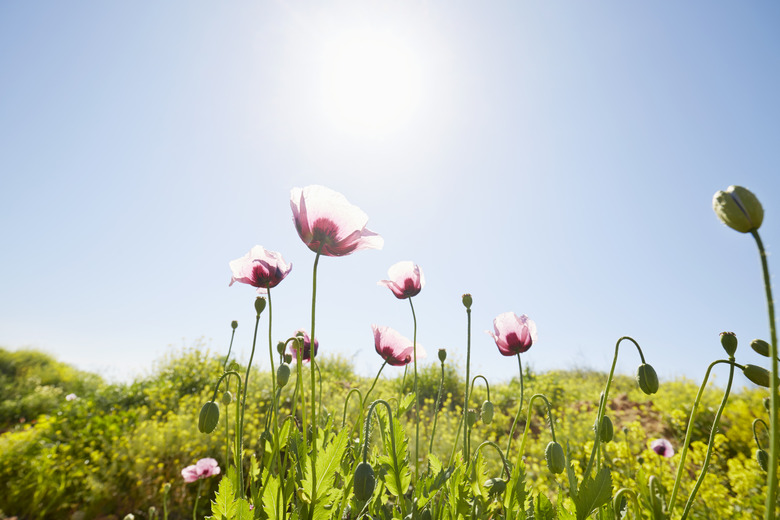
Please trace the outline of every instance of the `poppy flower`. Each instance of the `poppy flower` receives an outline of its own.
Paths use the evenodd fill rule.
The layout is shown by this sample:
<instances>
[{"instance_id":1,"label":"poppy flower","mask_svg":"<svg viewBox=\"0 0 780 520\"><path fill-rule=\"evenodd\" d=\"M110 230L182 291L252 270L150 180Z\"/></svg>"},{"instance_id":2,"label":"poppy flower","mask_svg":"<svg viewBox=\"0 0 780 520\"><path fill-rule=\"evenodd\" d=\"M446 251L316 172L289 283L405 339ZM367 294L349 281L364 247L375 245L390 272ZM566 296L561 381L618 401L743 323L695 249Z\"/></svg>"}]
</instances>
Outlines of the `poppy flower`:
<instances>
[{"instance_id":1,"label":"poppy flower","mask_svg":"<svg viewBox=\"0 0 780 520\"><path fill-rule=\"evenodd\" d=\"M277 286L291 271L292 265L285 262L280 253L266 250L261 245L256 245L244 256L230 262L230 268L232 272L231 285L236 282L244 283L258 288L257 292L264 295L269 288Z\"/></svg>"},{"instance_id":2,"label":"poppy flower","mask_svg":"<svg viewBox=\"0 0 780 520\"><path fill-rule=\"evenodd\" d=\"M302 361L306 362L310 361L312 356L311 349L311 340L308 334L302 330L296 331L296 335L303 335L303 348L301 353L301 357ZM290 351L292 355L293 359L297 359L297 353L298 351L296 347L297 342L291 342ZM315 339L314 344L314 357L316 357L318 349L318 340Z\"/></svg>"},{"instance_id":3,"label":"poppy flower","mask_svg":"<svg viewBox=\"0 0 780 520\"><path fill-rule=\"evenodd\" d=\"M512 312L506 312L496 317L493 323L495 332L487 331L494 339L498 348L502 355L506 356L510 356L521 353L526 352L537 339L536 324L525 315L518 316Z\"/></svg>"},{"instance_id":4,"label":"poppy flower","mask_svg":"<svg viewBox=\"0 0 780 520\"><path fill-rule=\"evenodd\" d=\"M343 195L323 186L314 185L303 188L293 188L291 192L291 206L296 229L303 242L313 251L326 256L343 256L362 249L380 249L384 246L382 237L365 227L368 220L367 215L356 206L350 204Z\"/></svg>"},{"instance_id":5,"label":"poppy flower","mask_svg":"<svg viewBox=\"0 0 780 520\"><path fill-rule=\"evenodd\" d=\"M425 284L425 279L421 269L419 266L410 261L403 261L395 264L389 268L388 273L389 280L380 280L377 285L383 285L389 288L398 299L405 299L418 295Z\"/></svg>"},{"instance_id":6,"label":"poppy flower","mask_svg":"<svg viewBox=\"0 0 780 520\"><path fill-rule=\"evenodd\" d=\"M181 472L182 476L187 484L198 480L220 474L220 469L216 460L212 458L204 458L197 461L195 465L185 467Z\"/></svg>"},{"instance_id":7,"label":"poppy flower","mask_svg":"<svg viewBox=\"0 0 780 520\"><path fill-rule=\"evenodd\" d=\"M674 456L674 450L672 444L668 440L664 439L657 439L651 442L650 447L654 452L666 458L670 458Z\"/></svg>"},{"instance_id":8,"label":"poppy flower","mask_svg":"<svg viewBox=\"0 0 780 520\"><path fill-rule=\"evenodd\" d=\"M414 360L414 345L412 341L404 337L396 331L388 327L383 326L371 325L374 335L376 352L389 364L393 366L403 366L408 364ZM422 347L418 342L417 347L417 359L423 359L426 354Z\"/></svg>"}]
</instances>

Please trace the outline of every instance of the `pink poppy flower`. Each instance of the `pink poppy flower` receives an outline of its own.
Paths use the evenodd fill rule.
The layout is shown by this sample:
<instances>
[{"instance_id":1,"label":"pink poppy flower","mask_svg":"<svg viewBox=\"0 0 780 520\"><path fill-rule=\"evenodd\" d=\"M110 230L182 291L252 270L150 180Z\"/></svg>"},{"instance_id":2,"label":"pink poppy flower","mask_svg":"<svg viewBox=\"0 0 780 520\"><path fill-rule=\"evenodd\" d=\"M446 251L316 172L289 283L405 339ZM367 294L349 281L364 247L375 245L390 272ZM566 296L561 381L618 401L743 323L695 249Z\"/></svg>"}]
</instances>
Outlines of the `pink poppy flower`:
<instances>
[{"instance_id":1,"label":"pink poppy flower","mask_svg":"<svg viewBox=\"0 0 780 520\"><path fill-rule=\"evenodd\" d=\"M512 356L516 354L526 352L537 339L536 324L525 315L518 316L512 312L506 312L496 317L493 323L495 332L485 331L493 337L500 352L505 356Z\"/></svg>"},{"instance_id":2,"label":"pink poppy flower","mask_svg":"<svg viewBox=\"0 0 780 520\"><path fill-rule=\"evenodd\" d=\"M672 445L668 440L664 439L657 439L651 442L650 447L653 451L662 456L666 458L670 458L673 457L675 452Z\"/></svg>"},{"instance_id":3,"label":"pink poppy flower","mask_svg":"<svg viewBox=\"0 0 780 520\"><path fill-rule=\"evenodd\" d=\"M378 354L392 366L403 366L408 364L414 360L414 345L412 341L404 337L396 331L388 327L382 326L372 325L375 342L375 347ZM418 342L417 347L417 360L422 359L426 357L426 352Z\"/></svg>"},{"instance_id":4,"label":"pink poppy flower","mask_svg":"<svg viewBox=\"0 0 780 520\"><path fill-rule=\"evenodd\" d=\"M310 361L312 356L311 349L311 340L308 334L304 330L300 330L296 332L296 336L301 333L303 334L303 347L302 351L301 356L302 361L306 362ZM294 360L297 360L297 353L296 342L291 342L290 351ZM318 350L318 340L315 339L314 344L314 357L316 357Z\"/></svg>"},{"instance_id":5,"label":"pink poppy flower","mask_svg":"<svg viewBox=\"0 0 780 520\"><path fill-rule=\"evenodd\" d=\"M380 280L377 285L383 285L389 288L398 299L405 299L418 295L425 284L425 279L421 269L419 266L410 261L403 261L395 264L389 268L388 273L389 280Z\"/></svg>"},{"instance_id":6,"label":"pink poppy flower","mask_svg":"<svg viewBox=\"0 0 780 520\"><path fill-rule=\"evenodd\" d=\"M303 242L314 252L320 251L324 256L343 256L362 249L380 249L384 246L382 237L365 227L368 220L367 215L357 207L349 203L343 195L322 186L313 185L302 188L293 188L291 192L291 206L296 229Z\"/></svg>"},{"instance_id":7,"label":"pink poppy flower","mask_svg":"<svg viewBox=\"0 0 780 520\"><path fill-rule=\"evenodd\" d=\"M232 272L231 285L236 282L244 283L258 288L257 292L261 294L267 293L267 289L277 286L291 271L292 265L285 262L280 253L266 250L261 245L256 245L244 256L230 262L230 268Z\"/></svg>"},{"instance_id":8,"label":"pink poppy flower","mask_svg":"<svg viewBox=\"0 0 780 520\"><path fill-rule=\"evenodd\" d=\"M197 461L195 465L185 467L181 472L182 476L187 484L198 480L220 474L220 469L216 460L212 458L204 458Z\"/></svg>"}]
</instances>

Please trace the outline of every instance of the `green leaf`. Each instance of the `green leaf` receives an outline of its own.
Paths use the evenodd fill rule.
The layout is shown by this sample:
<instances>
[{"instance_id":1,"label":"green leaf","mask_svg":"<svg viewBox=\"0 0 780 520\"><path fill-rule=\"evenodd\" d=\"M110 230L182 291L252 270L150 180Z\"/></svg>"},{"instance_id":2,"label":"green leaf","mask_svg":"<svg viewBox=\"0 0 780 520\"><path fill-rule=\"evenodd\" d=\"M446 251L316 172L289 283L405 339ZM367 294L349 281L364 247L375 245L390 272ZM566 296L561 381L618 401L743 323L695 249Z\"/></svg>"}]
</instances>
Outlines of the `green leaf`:
<instances>
[{"instance_id":1,"label":"green leaf","mask_svg":"<svg viewBox=\"0 0 780 520\"><path fill-rule=\"evenodd\" d=\"M523 520L526 516L523 508L527 499L524 462L520 461L513 469L504 495L504 504L508 513L518 511L517 516L511 517L519 520Z\"/></svg>"},{"instance_id":2,"label":"green leaf","mask_svg":"<svg viewBox=\"0 0 780 520\"><path fill-rule=\"evenodd\" d=\"M253 514L248 501L242 498L239 498L236 503L236 512L233 518L236 520L253 520Z\"/></svg>"},{"instance_id":3,"label":"green leaf","mask_svg":"<svg viewBox=\"0 0 780 520\"><path fill-rule=\"evenodd\" d=\"M432 453L429 453L428 458L429 466L431 474L436 475L442 470L443 466L442 462Z\"/></svg>"},{"instance_id":4,"label":"green leaf","mask_svg":"<svg viewBox=\"0 0 780 520\"><path fill-rule=\"evenodd\" d=\"M280 483L278 478L269 475L265 481L262 492L262 506L268 515L269 518L275 519L281 516L277 517L277 504L279 508L280 513L284 507L280 491ZM276 497L279 493L279 498Z\"/></svg>"},{"instance_id":5,"label":"green leaf","mask_svg":"<svg viewBox=\"0 0 780 520\"><path fill-rule=\"evenodd\" d=\"M570 490L570 495L572 499L576 501L576 498L578 494L578 484L577 480L571 461L572 460L570 447L568 441L567 443L566 465L567 477L569 482Z\"/></svg>"},{"instance_id":6,"label":"green leaf","mask_svg":"<svg viewBox=\"0 0 780 520\"><path fill-rule=\"evenodd\" d=\"M236 513L236 506L233 486L229 478L221 478L218 490L212 503L211 513L214 520L233 520Z\"/></svg>"},{"instance_id":7,"label":"green leaf","mask_svg":"<svg viewBox=\"0 0 780 520\"><path fill-rule=\"evenodd\" d=\"M324 450L319 452L316 465L317 489L317 496L313 496L313 489L311 475L311 465L307 464L304 470L305 477L302 483L302 486L312 500L312 503L318 503L327 498L330 493L332 487L335 474L339 467L347 445L349 430L344 428L335 438L333 442Z\"/></svg>"},{"instance_id":8,"label":"green leaf","mask_svg":"<svg viewBox=\"0 0 780 520\"><path fill-rule=\"evenodd\" d=\"M409 393L404 396L399 404L398 409L396 416L402 416L411 409L411 406L415 399L414 393Z\"/></svg>"},{"instance_id":9,"label":"green leaf","mask_svg":"<svg viewBox=\"0 0 780 520\"><path fill-rule=\"evenodd\" d=\"M555 508L544 493L539 493L534 504L534 520L556 520L556 515Z\"/></svg>"},{"instance_id":10,"label":"green leaf","mask_svg":"<svg viewBox=\"0 0 780 520\"><path fill-rule=\"evenodd\" d=\"M595 479L587 476L582 482L577 496L573 498L576 508L577 520L584 520L589 516L597 509L611 500L612 496L612 483L611 474L608 468L602 468Z\"/></svg>"}]
</instances>

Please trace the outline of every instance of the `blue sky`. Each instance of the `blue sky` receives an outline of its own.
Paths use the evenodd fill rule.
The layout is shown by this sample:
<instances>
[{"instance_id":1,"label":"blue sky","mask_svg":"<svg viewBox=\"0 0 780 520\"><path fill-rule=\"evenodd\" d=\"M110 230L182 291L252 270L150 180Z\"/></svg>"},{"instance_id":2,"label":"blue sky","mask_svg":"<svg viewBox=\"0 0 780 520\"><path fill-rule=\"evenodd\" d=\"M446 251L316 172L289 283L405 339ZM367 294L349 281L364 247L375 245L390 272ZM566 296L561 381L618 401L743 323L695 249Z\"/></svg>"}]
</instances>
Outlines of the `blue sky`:
<instances>
[{"instance_id":1,"label":"blue sky","mask_svg":"<svg viewBox=\"0 0 780 520\"><path fill-rule=\"evenodd\" d=\"M361 374L374 374L382 362L374 351L370 324L388 325L412 337L409 306L375 284L397 260L412 260L422 266L428 283L416 300L420 343L432 354L444 346L454 358L464 360L466 324L460 294L473 293L473 369L498 380L516 376L516 361L501 356L487 333L495 316L506 311L528 314L537 324L540 338L523 359L537 370L581 367L608 370L617 338L633 335L661 376L701 378L708 362L723 356L717 333L731 329L742 341L738 361L762 364L746 344L754 337L769 338L759 259L752 239L720 225L711 209L712 193L735 183L755 191L767 211L761 234L771 254L780 246L780 101L780 6L772 2L303 2L92 2L0 3L0 345L9 348L35 347L116 380L147 372L162 354L203 339L212 351L226 352L231 320L238 320L237 349L245 361L250 353L254 289L229 283L228 263L257 244L282 253L294 270L273 292L275 341L309 324L313 254L299 241L291 220L289 189L319 183L341 192L370 216L368 227L385 237L385 249L320 261L317 329L322 351L350 356ZM348 118L349 105L334 111L332 88L350 89L385 57L355 66L357 76L339 77L328 53L343 44L371 51L376 39L401 50L413 73ZM413 95L389 124L354 120L395 102L392 96L411 84ZM618 368L628 374L638 365L637 353L625 349Z\"/></svg>"}]
</instances>

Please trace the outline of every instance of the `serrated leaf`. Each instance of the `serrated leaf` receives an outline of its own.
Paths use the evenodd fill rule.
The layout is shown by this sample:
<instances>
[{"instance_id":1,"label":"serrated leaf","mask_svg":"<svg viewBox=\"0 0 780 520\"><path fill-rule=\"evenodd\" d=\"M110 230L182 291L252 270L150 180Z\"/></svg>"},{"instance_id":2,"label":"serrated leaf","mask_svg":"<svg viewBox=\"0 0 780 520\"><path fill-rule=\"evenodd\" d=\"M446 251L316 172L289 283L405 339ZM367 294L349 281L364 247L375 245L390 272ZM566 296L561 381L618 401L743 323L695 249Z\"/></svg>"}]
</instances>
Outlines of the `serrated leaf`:
<instances>
[{"instance_id":1,"label":"serrated leaf","mask_svg":"<svg viewBox=\"0 0 780 520\"><path fill-rule=\"evenodd\" d=\"M239 498L236 503L236 510L234 520L253 520L253 514L248 501L242 498Z\"/></svg>"},{"instance_id":2,"label":"serrated leaf","mask_svg":"<svg viewBox=\"0 0 780 520\"><path fill-rule=\"evenodd\" d=\"M433 453L429 453L428 457L428 461L430 472L430 474L435 475L439 474L443 467L443 465L439 458L436 457Z\"/></svg>"},{"instance_id":3,"label":"serrated leaf","mask_svg":"<svg viewBox=\"0 0 780 520\"><path fill-rule=\"evenodd\" d=\"M315 497L312 489L311 468L310 464L306 466L304 471L305 477L301 485L311 498L313 503L319 503L328 496L332 488L334 476L339 467L346 448L349 430L343 429L335 438L333 442L325 449L318 453L316 468L317 487L316 485L317 496Z\"/></svg>"},{"instance_id":4,"label":"serrated leaf","mask_svg":"<svg viewBox=\"0 0 780 520\"><path fill-rule=\"evenodd\" d=\"M229 478L221 478L218 490L212 503L211 513L214 520L224 520L223 519L231 520L235 514L236 507L235 503L234 488Z\"/></svg>"},{"instance_id":5,"label":"serrated leaf","mask_svg":"<svg viewBox=\"0 0 780 520\"><path fill-rule=\"evenodd\" d=\"M556 515L555 508L544 493L539 493L535 502L534 503L534 520L556 520Z\"/></svg>"},{"instance_id":6,"label":"serrated leaf","mask_svg":"<svg viewBox=\"0 0 780 520\"><path fill-rule=\"evenodd\" d=\"M399 404L396 416L402 416L411 409L411 406L415 399L414 393L409 393L404 396Z\"/></svg>"},{"instance_id":7,"label":"serrated leaf","mask_svg":"<svg viewBox=\"0 0 780 520\"><path fill-rule=\"evenodd\" d=\"M611 500L612 496L612 483L611 474L608 468L602 468L595 478L587 477L581 483L577 497L572 497L575 503L577 519L584 520L589 516L597 509Z\"/></svg>"},{"instance_id":8,"label":"serrated leaf","mask_svg":"<svg viewBox=\"0 0 780 520\"><path fill-rule=\"evenodd\" d=\"M520 519L524 519L526 515L523 509L527 499L526 485L525 481L526 477L524 463L520 460L517 465L513 468L504 496L504 502L507 512L519 511L519 514L513 518Z\"/></svg>"},{"instance_id":9,"label":"serrated leaf","mask_svg":"<svg viewBox=\"0 0 780 520\"><path fill-rule=\"evenodd\" d=\"M280 491L280 482L278 478L273 476L268 476L265 481L262 492L262 506L268 515L269 518L278 518L282 515L277 516L277 511L282 512L281 511L284 507ZM277 510L277 506L280 508Z\"/></svg>"}]
</instances>

